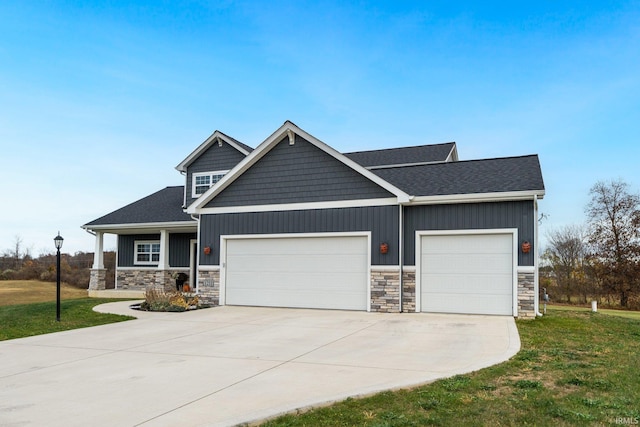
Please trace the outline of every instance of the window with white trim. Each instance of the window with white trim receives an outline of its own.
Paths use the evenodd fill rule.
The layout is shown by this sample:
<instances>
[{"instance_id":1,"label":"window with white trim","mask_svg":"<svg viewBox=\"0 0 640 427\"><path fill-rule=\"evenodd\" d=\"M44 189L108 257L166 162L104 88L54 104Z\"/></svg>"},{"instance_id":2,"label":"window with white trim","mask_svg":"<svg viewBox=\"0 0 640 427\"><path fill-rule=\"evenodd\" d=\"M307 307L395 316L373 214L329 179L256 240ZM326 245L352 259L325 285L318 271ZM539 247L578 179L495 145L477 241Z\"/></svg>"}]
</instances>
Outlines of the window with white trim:
<instances>
[{"instance_id":1,"label":"window with white trim","mask_svg":"<svg viewBox=\"0 0 640 427\"><path fill-rule=\"evenodd\" d=\"M135 241L135 253L134 264L139 265L153 265L158 263L160 258L160 241Z\"/></svg>"},{"instance_id":2,"label":"window with white trim","mask_svg":"<svg viewBox=\"0 0 640 427\"><path fill-rule=\"evenodd\" d=\"M220 180L229 170L223 171L218 171L199 173L194 173L192 179L192 197L196 198L203 194L212 186Z\"/></svg>"}]
</instances>

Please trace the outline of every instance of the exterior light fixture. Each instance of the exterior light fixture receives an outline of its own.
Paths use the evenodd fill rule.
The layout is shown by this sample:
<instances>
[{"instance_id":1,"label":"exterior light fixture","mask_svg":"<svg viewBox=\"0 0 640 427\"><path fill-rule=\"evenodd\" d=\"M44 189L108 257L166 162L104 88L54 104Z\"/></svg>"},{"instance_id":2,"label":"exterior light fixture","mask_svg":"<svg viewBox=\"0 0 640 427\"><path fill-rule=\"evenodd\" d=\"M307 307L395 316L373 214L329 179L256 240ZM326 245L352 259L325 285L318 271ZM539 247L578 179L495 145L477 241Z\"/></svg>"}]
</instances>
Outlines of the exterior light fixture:
<instances>
[{"instance_id":1,"label":"exterior light fixture","mask_svg":"<svg viewBox=\"0 0 640 427\"><path fill-rule=\"evenodd\" d=\"M60 294L61 280L60 271L61 257L60 250L63 244L63 237L61 237L59 231L58 234L54 239L55 247L57 251L56 272L56 299L57 303L56 308L56 321L60 322Z\"/></svg>"},{"instance_id":2,"label":"exterior light fixture","mask_svg":"<svg viewBox=\"0 0 640 427\"><path fill-rule=\"evenodd\" d=\"M387 254L389 248L387 243L381 243L380 246L380 253L383 254Z\"/></svg>"},{"instance_id":3,"label":"exterior light fixture","mask_svg":"<svg viewBox=\"0 0 640 427\"><path fill-rule=\"evenodd\" d=\"M522 244L521 249L524 254L529 253L531 249L531 245L530 242L526 241L525 240Z\"/></svg>"}]
</instances>

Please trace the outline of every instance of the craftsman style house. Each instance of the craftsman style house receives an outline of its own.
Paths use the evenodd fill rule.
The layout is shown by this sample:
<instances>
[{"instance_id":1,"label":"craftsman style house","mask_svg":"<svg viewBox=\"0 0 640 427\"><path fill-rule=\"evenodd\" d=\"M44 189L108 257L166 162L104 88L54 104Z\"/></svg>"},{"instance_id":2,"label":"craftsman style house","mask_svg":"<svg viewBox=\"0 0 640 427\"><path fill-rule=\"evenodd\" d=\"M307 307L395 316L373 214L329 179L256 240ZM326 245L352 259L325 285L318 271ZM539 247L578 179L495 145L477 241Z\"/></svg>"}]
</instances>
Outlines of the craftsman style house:
<instances>
[{"instance_id":1,"label":"craftsman style house","mask_svg":"<svg viewBox=\"0 0 640 427\"><path fill-rule=\"evenodd\" d=\"M175 168L185 176L185 186L168 187L82 226L96 235L96 249L89 289L104 290L103 237L106 232L117 235L116 289L143 289L149 285L175 286L175 274L187 274L189 286L212 304L291 307L394 312L429 312L491 314L533 318L538 311L538 242L537 231L538 201L546 194L537 155L460 161L455 143L341 153L288 121L254 149L216 130Z\"/></svg>"}]
</instances>

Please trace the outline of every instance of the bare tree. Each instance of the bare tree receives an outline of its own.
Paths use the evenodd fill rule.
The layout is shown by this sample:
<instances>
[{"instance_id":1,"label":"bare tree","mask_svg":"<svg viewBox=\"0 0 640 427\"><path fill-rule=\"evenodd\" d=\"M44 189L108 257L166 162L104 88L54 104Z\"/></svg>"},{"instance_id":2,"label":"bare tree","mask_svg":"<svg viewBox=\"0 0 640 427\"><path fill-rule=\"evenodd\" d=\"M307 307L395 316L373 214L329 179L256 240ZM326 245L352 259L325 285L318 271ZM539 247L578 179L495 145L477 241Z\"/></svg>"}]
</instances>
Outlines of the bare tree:
<instances>
[{"instance_id":1,"label":"bare tree","mask_svg":"<svg viewBox=\"0 0 640 427\"><path fill-rule=\"evenodd\" d=\"M638 280L636 276L638 257L640 253L640 235L638 226L640 225L640 196L630 193L628 184L621 180L606 182L598 182L590 189L591 201L586 209L590 231L589 241L601 283L610 291L617 294L621 307L627 307L630 296L638 290Z\"/></svg>"},{"instance_id":2,"label":"bare tree","mask_svg":"<svg viewBox=\"0 0 640 427\"><path fill-rule=\"evenodd\" d=\"M585 273L586 255L586 235L582 226L570 225L549 231L547 235L549 246L543 255L544 259L548 264L555 279L559 290L566 298L567 302L571 302L571 296L581 294L585 299L588 292Z\"/></svg>"}]
</instances>

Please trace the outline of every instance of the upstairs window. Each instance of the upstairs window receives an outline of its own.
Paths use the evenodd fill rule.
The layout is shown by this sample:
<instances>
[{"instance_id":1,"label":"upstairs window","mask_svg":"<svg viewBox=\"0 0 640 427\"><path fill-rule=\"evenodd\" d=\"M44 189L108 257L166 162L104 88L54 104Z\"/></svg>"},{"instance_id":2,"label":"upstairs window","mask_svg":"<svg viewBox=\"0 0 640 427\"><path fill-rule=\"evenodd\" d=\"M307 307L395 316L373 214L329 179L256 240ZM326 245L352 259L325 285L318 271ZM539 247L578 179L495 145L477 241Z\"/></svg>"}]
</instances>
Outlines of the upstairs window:
<instances>
[{"instance_id":1,"label":"upstairs window","mask_svg":"<svg viewBox=\"0 0 640 427\"><path fill-rule=\"evenodd\" d=\"M135 241L135 249L136 247L135 255L134 264L139 265L149 265L158 264L160 257L160 241Z\"/></svg>"},{"instance_id":2,"label":"upstairs window","mask_svg":"<svg viewBox=\"0 0 640 427\"><path fill-rule=\"evenodd\" d=\"M213 171L215 172L195 173L193 174L192 193L192 197L196 198L203 194L212 186L220 180L228 171Z\"/></svg>"}]
</instances>

